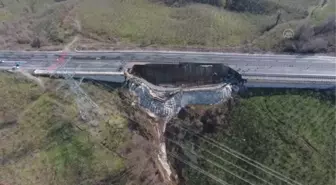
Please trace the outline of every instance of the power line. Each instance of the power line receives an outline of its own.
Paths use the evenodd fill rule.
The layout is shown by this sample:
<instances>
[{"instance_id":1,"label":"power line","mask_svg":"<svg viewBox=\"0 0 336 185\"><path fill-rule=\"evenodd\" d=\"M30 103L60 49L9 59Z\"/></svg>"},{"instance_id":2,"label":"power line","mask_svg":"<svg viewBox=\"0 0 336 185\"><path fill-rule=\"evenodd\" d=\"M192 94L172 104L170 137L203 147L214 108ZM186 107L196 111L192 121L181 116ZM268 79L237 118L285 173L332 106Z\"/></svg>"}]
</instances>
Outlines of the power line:
<instances>
[{"instance_id":1,"label":"power line","mask_svg":"<svg viewBox=\"0 0 336 185\"><path fill-rule=\"evenodd\" d=\"M182 125L179 125L181 128L192 133L193 133L193 135L200 138L213 146L218 148L225 152L230 154L235 157L269 174L289 184L294 184L300 185L302 184L290 178L286 176L285 176L278 172L254 160L236 151L221 143L219 143L212 139L207 137L208 136L201 136L197 133L189 129Z\"/></svg>"},{"instance_id":2,"label":"power line","mask_svg":"<svg viewBox=\"0 0 336 185\"><path fill-rule=\"evenodd\" d=\"M218 159L219 159L224 162L229 164L250 175L265 183L270 185L274 185L275 184L271 183L264 179L250 172L235 164L219 156L208 150L203 148L198 145L196 145L196 147L217 158ZM169 141L170 139L166 137ZM181 146L183 148L180 144L179 146Z\"/></svg>"},{"instance_id":3,"label":"power line","mask_svg":"<svg viewBox=\"0 0 336 185\"><path fill-rule=\"evenodd\" d=\"M196 156L201 158L213 165L221 169L222 170L223 170L230 174L247 183L252 185L256 185L255 184L234 173L227 169L221 166L217 163L214 162L210 160L205 158L203 155L195 154ZM175 144L179 146L184 149L188 149L177 142L172 140L166 137L165 137L166 139Z\"/></svg>"},{"instance_id":4,"label":"power line","mask_svg":"<svg viewBox=\"0 0 336 185\"><path fill-rule=\"evenodd\" d=\"M98 112L99 108L99 107L89 96L80 86L84 78L81 78L80 82L79 83L74 79L76 71L76 70L81 66L77 67L75 71L69 71L65 70L65 73L61 74L60 74L64 79L64 80L61 84L57 89L61 88L64 84L67 84L71 92L73 93L78 110L79 108L79 113L82 119L86 121L93 121L93 119L94 115ZM52 71L51 76L56 75L57 75L59 70L64 68L71 59L71 57L66 60L65 61L66 56L66 52L62 52L61 57L57 59L57 64L53 65L47 69L51 71Z\"/></svg>"},{"instance_id":5,"label":"power line","mask_svg":"<svg viewBox=\"0 0 336 185\"><path fill-rule=\"evenodd\" d=\"M230 174L247 183L252 185L256 185L255 184L234 173L227 169L214 162L210 160L205 158L204 156L198 155L197 156L205 160L211 164L214 165L222 170L223 170ZM184 163L188 165L194 169L200 172L210 178L211 178L217 182L221 183L218 181L218 177L217 177L213 175L208 172L207 172L196 166L184 161L181 161L183 159L179 158L178 160L179 160ZM164 136L162 137L165 137L167 139L183 148L185 148L176 142ZM273 185L272 183L269 183L266 181L262 179L263 181L268 183L268 184ZM176 159L176 155L172 157L175 157ZM243 170L242 168L238 167L239 168ZM256 175L251 174L254 176ZM248 173L252 174L249 172L248 172ZM245 169L244 171L246 171Z\"/></svg>"},{"instance_id":6,"label":"power line","mask_svg":"<svg viewBox=\"0 0 336 185\"><path fill-rule=\"evenodd\" d=\"M167 154L175 158L185 164L189 166L195 170L201 173L209 178L210 178L216 182L221 184L222 185L230 185L229 183L208 172L197 166L187 161L182 159L183 158L176 156L178 155L171 153L173 152L167 152ZM126 99L121 101L125 102L130 103L129 100L128 100L127 101ZM132 119L135 122L139 124L138 122ZM129 118L126 114L125 116ZM134 109L135 111L135 108L131 108Z\"/></svg>"},{"instance_id":7,"label":"power line","mask_svg":"<svg viewBox=\"0 0 336 185\"><path fill-rule=\"evenodd\" d=\"M206 160L204 156L199 156L204 159L205 159L205 160L213 165L218 166L216 167L220 168L225 171L238 178L241 180L250 184L254 184L251 182L250 182L242 177L237 175L238 174L235 174L228 170L220 166L212 161L211 161L207 159ZM243 171L244 171L257 178L260 180L262 180L262 181L272 185L272 184L267 182L267 181L264 180L259 177L256 176L245 170L230 162L230 164L235 165L233 166L237 167ZM174 141L173 141L170 139L166 137L166 138L172 142L173 142L178 145L182 147L182 146L178 144ZM128 101L126 100L122 100L126 102Z\"/></svg>"},{"instance_id":8,"label":"power line","mask_svg":"<svg viewBox=\"0 0 336 185\"><path fill-rule=\"evenodd\" d=\"M185 160L184 160L171 152L167 152L167 154L175 158L181 162L189 166L195 170L210 178L218 183L220 183L222 185L231 185L229 184L225 181L223 181L223 180L208 172L207 172L199 167Z\"/></svg>"},{"instance_id":9,"label":"power line","mask_svg":"<svg viewBox=\"0 0 336 185\"><path fill-rule=\"evenodd\" d=\"M218 143L212 139L208 138L205 136L198 136L199 137L201 138L212 145L219 148L223 151L228 153L241 160L265 172L266 173L271 175L289 184L294 184L291 182L293 182L298 185L302 185L300 183L296 181L289 178L290 177L285 176L266 166L252 159L251 159L244 155L222 144ZM215 143L219 145L217 145L213 144ZM197 134L198 133L194 134L197 136ZM189 129L183 128L187 130Z\"/></svg>"}]
</instances>

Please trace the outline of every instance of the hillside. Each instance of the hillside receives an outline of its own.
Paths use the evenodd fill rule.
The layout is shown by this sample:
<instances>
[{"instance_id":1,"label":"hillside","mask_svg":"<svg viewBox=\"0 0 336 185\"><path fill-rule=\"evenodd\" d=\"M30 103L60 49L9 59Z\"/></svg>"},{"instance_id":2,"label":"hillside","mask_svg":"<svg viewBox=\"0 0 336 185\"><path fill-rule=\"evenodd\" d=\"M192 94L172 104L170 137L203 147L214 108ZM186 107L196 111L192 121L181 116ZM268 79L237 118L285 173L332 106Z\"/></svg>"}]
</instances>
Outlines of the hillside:
<instances>
[{"instance_id":1,"label":"hillside","mask_svg":"<svg viewBox=\"0 0 336 185\"><path fill-rule=\"evenodd\" d=\"M336 143L335 130L335 91L287 90L255 89L235 96L227 102L217 105L192 105L185 108L170 120L164 133L157 132L163 121L149 116L147 112L138 106L136 97L124 86L87 80L79 83L86 101L66 84L76 82L53 78L37 78L20 70L16 73L0 72L0 185L209 185L222 184L243 185L248 184L289 185L333 185L336 171L335 150ZM157 50L162 49L233 52L317 53L335 55L335 37L336 31L335 0L109 0L0 0L0 50L81 50L130 49ZM164 166L159 155L166 148L169 165ZM284 38L284 30L293 30L293 38ZM167 166L173 171L171 176L167 175Z\"/></svg>"},{"instance_id":2,"label":"hillside","mask_svg":"<svg viewBox=\"0 0 336 185\"><path fill-rule=\"evenodd\" d=\"M162 170L158 165L157 156L158 149L155 128L152 124L158 124L144 112L138 108L132 105L133 97L119 85L88 81L82 82L81 87L98 107L91 107L78 100L74 93L70 90L64 80L44 78L38 79L23 73L16 73L0 72L0 84L2 88L0 95L0 184L19 185L66 185L73 184L108 185L112 184L125 185L139 185L149 181L156 185L163 185L161 176Z\"/></svg>"},{"instance_id":3,"label":"hillside","mask_svg":"<svg viewBox=\"0 0 336 185\"><path fill-rule=\"evenodd\" d=\"M89 184L96 183L112 177L116 174L122 174L125 168L123 158L115 151L123 142L127 136L125 129L127 125L127 121L118 115L118 110L112 103L118 102L118 98L114 100L112 95L109 102L102 103L102 98L111 93L96 86L88 85L87 88L94 91L100 106L108 111L108 117L102 119L98 127L90 127L78 117L77 109L75 104L71 95L66 97L66 90L55 91L56 87L61 82L43 79L44 89L21 75L16 75L0 73L0 82L2 89L0 92L0 139L1 156L0 159L0 183L15 185L16 184L34 185L39 184L43 185L50 184ZM108 142L105 146L103 141ZM110 135L111 132L116 134Z\"/></svg>"},{"instance_id":4,"label":"hillside","mask_svg":"<svg viewBox=\"0 0 336 185\"><path fill-rule=\"evenodd\" d=\"M87 81L81 85L83 89L99 107L91 111L90 107L75 103L76 97L66 86L60 86L65 81L45 78L39 79L20 74L0 73L0 84L3 89L0 93L0 184L20 185L87 184L105 185L109 184L132 185L166 185L162 178L162 170L157 160L158 150L158 141L154 124L159 124L134 105L132 96L119 86ZM257 184L263 181L273 184L282 184L280 179L270 175L249 163L238 158L237 153L232 156L232 149L298 182L302 184L332 185L335 178L335 103L335 94L331 92L322 92L287 90L253 90L246 94L219 105L207 106L197 105L187 107L168 123L166 138L169 162L177 176L172 179L180 185L216 184L215 178L234 184L244 184L244 180ZM82 119L78 108L84 108L96 114L88 114L92 120Z\"/></svg>"},{"instance_id":5,"label":"hillside","mask_svg":"<svg viewBox=\"0 0 336 185\"><path fill-rule=\"evenodd\" d=\"M333 52L334 46L334 40L327 35L333 35L335 31L334 16L335 2L331 0L323 1L315 0L285 1L265 0L237 0L217 1L187 0L183 1L165 0L127 0L121 1L99 0L95 1L87 0L42 0L23 0L17 1L1 0L0 7L0 19L3 23L0 26L1 37L0 41L2 49L31 49L54 50L61 49L70 44L72 49L133 49L137 48L148 49L170 48L175 49L256 52L270 51L279 52ZM297 41L284 39L282 35L285 29L291 29L299 34L303 24L308 31L309 27L320 26L327 23L331 19L331 28L322 32L317 32L302 38L297 37L299 41L312 43L310 47L315 49L303 49L299 46L292 48L292 43Z\"/></svg>"},{"instance_id":6,"label":"hillside","mask_svg":"<svg viewBox=\"0 0 336 185\"><path fill-rule=\"evenodd\" d=\"M167 140L170 152L180 156L180 160L170 156L172 163L180 176L183 185L213 185L220 184L221 180L230 184L238 185L249 184L300 184L333 185L335 181L335 125L336 121L335 112L335 94L328 94L321 92L290 90L267 90L251 90L245 98L233 100L225 104L213 107L199 106L191 106L180 112L177 118L171 121L170 126L167 130ZM278 175L271 175L272 169Z\"/></svg>"}]
</instances>

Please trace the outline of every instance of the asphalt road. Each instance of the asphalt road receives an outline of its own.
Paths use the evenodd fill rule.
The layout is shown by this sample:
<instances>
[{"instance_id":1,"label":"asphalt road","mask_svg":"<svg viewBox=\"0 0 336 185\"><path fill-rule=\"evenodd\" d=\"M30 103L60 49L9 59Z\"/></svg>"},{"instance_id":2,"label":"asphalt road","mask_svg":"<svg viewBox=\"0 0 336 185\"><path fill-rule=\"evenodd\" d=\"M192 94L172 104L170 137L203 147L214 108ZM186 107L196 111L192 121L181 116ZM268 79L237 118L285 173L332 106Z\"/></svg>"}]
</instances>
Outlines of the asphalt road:
<instances>
[{"instance_id":1,"label":"asphalt road","mask_svg":"<svg viewBox=\"0 0 336 185\"><path fill-rule=\"evenodd\" d=\"M70 58L63 68L70 71L76 70L93 71L118 71L119 68L130 62L152 62L165 63L186 62L209 63L222 63L231 67L248 79L255 80L256 76L261 77L267 77L272 76L276 77L298 79L304 78L321 79L317 81L325 79L332 83L336 83L336 57L324 56L288 55L260 54L221 53L201 52L187 52L165 51L124 51L102 52L71 52L67 53L57 52L0 52L0 59L5 62L0 64L0 69L9 69L17 62L21 63L21 69L50 69L50 66L57 64L57 58L63 55L66 60Z\"/></svg>"}]
</instances>

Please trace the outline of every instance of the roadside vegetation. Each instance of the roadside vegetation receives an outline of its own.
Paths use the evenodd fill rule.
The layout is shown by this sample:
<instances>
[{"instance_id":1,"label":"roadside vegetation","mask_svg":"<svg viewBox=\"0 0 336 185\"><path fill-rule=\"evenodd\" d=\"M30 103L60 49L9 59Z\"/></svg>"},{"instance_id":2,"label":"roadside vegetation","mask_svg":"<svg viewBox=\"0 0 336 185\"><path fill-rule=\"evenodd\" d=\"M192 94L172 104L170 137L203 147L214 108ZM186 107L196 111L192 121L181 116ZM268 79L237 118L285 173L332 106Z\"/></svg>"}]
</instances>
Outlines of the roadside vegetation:
<instances>
[{"instance_id":1,"label":"roadside vegetation","mask_svg":"<svg viewBox=\"0 0 336 185\"><path fill-rule=\"evenodd\" d=\"M5 36L0 38L1 48L12 49L31 49L54 50L60 49L75 39L73 49L123 49L128 48L135 49L139 48L164 49L170 48L175 49L190 49L253 52L271 51L280 52L331 52L334 47L334 41L324 37L311 41L313 46L321 49L305 51L297 49L288 50L290 40L284 39L282 34L285 29L291 29L295 32L302 32L301 25L319 26L324 24L328 18L335 17L335 10L334 1L306 0L293 1L287 0L282 1L270 0L223 0L219 1L185 0L129 0L119 1L99 0L95 1L87 0L78 1L74 0L55 1L27 0L16 1L0 0L0 20L4 22L0 26L0 32ZM334 33L335 27L321 35ZM309 30L308 26L303 28Z\"/></svg>"},{"instance_id":2,"label":"roadside vegetation","mask_svg":"<svg viewBox=\"0 0 336 185\"><path fill-rule=\"evenodd\" d=\"M142 46L163 46L167 45L176 46L207 46L211 47L222 46L236 46L245 41L251 40L258 32L262 24L267 24L272 18L265 15L265 17L251 14L244 15L215 8L208 5L194 4L190 4L180 8L169 7L163 4L150 2L146 0L111 1L105 0L100 0L99 3L90 1L86 1L81 7L81 14L83 30L88 32L91 36L112 42L119 43L133 43ZM92 6L100 10L99 12L92 12Z\"/></svg>"},{"instance_id":3,"label":"roadside vegetation","mask_svg":"<svg viewBox=\"0 0 336 185\"><path fill-rule=\"evenodd\" d=\"M335 11L336 2L331 0L329 1L322 1L322 5L321 3L319 7L317 7L312 11L311 20L313 24L317 25L321 23L328 17L331 15L334 15Z\"/></svg>"},{"instance_id":4,"label":"roadside vegetation","mask_svg":"<svg viewBox=\"0 0 336 185\"><path fill-rule=\"evenodd\" d=\"M0 0L0 49L15 50L108 49L162 49L255 52L328 53L335 53L335 0L165 0ZM91 184L99 185L116 184L120 185L163 184L163 172L157 159L159 148L156 127L160 122L152 119L134 103L133 97L110 85L94 82L83 82L82 87L100 108L92 122L85 122L79 115L79 110L73 95L66 87L56 88L64 81L55 79L41 78L41 85L21 74L0 73L0 184L16 185ZM168 158L182 185L214 185L216 177L232 184L261 184L261 180L245 172L247 171L272 184L282 184L280 180L233 156L217 146L225 145L269 167L302 184L333 185L335 177L335 93L289 90L277 91L254 90L243 97L237 97L221 105L209 106L191 106L184 109L168 125L167 132ZM283 38L283 32L286 28L294 31L294 37L290 39ZM214 144L205 142L204 138L210 138ZM196 170L183 162L196 165Z\"/></svg>"},{"instance_id":5,"label":"roadside vegetation","mask_svg":"<svg viewBox=\"0 0 336 185\"><path fill-rule=\"evenodd\" d=\"M64 1L56 2L53 0L22 0L18 1L2 0L0 2L0 20L2 23L0 26L0 31L2 36L0 39L2 49L10 49L14 50L21 49L31 50L31 49L58 50L64 45L72 40L72 38L77 34L77 29L74 23L75 12L74 11L75 1Z\"/></svg>"},{"instance_id":6,"label":"roadside vegetation","mask_svg":"<svg viewBox=\"0 0 336 185\"><path fill-rule=\"evenodd\" d=\"M256 163L252 161L252 165L230 154L224 147L229 147L250 158L302 184L329 185L334 184L335 176L335 125L336 121L335 114L335 94L331 93L327 95L323 92L285 90L281 91L271 90L267 92L263 90L252 91L248 96L237 101L233 101L227 105L221 105L203 110L192 107L180 114L180 118L172 122L172 127L167 131L171 150L177 152L184 160L196 165L201 169L231 184L246 184L247 181L253 184L258 184L267 182L273 184L287 184L256 167ZM173 164L185 167L179 172L188 185L218 184L214 180L182 163L172 158ZM263 179L256 178L253 174Z\"/></svg>"},{"instance_id":7,"label":"roadside vegetation","mask_svg":"<svg viewBox=\"0 0 336 185\"><path fill-rule=\"evenodd\" d=\"M86 85L86 88L94 91L97 96L93 96L100 105L102 109L108 110L98 127L93 127L82 121L79 117L75 103L71 94L66 97L67 91L63 89L56 92L55 87L61 82L53 80L43 79L46 90L44 91L37 85L33 82L20 75L1 73L0 76L1 91L0 102L0 146L1 155L0 160L0 183L15 185L26 184L24 185L69 184L99 184L110 183L116 180L121 183L124 171L126 167L124 159L118 152L119 148L124 145L128 138L127 125L127 119L120 116L118 109L115 107L118 102L118 98L103 88L95 85Z\"/></svg>"},{"instance_id":8,"label":"roadside vegetation","mask_svg":"<svg viewBox=\"0 0 336 185\"><path fill-rule=\"evenodd\" d=\"M0 85L2 89L0 95L0 184L21 185L54 185L83 184L108 185L112 184L125 185L138 185L150 182L156 185L163 185L162 170L157 159L158 149L157 127L158 123L137 107L131 105L134 97L121 89L119 85L88 81L82 82L81 87L98 106L97 110L86 109L90 112L95 112L95 114L86 114L93 117L88 121L83 120L73 93L68 89L63 80L44 78L39 79L43 86L36 84L37 80L29 79L20 73L11 73L1 72L0 77ZM82 108L87 107L82 104Z\"/></svg>"}]
</instances>

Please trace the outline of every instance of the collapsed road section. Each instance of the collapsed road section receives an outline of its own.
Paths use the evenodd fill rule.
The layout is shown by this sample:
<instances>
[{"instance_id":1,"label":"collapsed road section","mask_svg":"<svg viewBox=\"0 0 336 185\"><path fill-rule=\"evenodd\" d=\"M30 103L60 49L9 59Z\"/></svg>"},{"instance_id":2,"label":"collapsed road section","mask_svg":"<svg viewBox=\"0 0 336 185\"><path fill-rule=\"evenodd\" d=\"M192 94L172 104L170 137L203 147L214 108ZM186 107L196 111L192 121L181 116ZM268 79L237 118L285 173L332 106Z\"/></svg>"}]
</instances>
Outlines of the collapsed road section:
<instances>
[{"instance_id":1,"label":"collapsed road section","mask_svg":"<svg viewBox=\"0 0 336 185\"><path fill-rule=\"evenodd\" d=\"M231 98L233 93L238 92L243 86L245 81L238 72L224 65L220 64L181 63L179 64L155 64L137 64L125 69L126 84L131 92L136 96L138 105L147 112L150 116L159 120L156 128L158 137L160 141L160 153L158 159L165 170L165 178L169 181L172 174L170 167L167 160L166 148L163 135L166 129L166 125L172 117L176 115L182 108L188 105L211 104L218 104Z\"/></svg>"},{"instance_id":2,"label":"collapsed road section","mask_svg":"<svg viewBox=\"0 0 336 185\"><path fill-rule=\"evenodd\" d=\"M217 104L229 100L233 95L243 88L246 81L240 74L231 68L222 64L216 63L129 63L120 70L113 72L108 72L100 71L96 72L86 71L69 71L61 67L55 71L51 71L43 69L34 70L34 75L54 75L65 78L69 77L74 78L86 78L98 80L111 77L113 82L125 83L130 92L134 95L139 108L143 109L147 114L155 119L154 130L156 130L154 134L158 140L155 139L154 143L160 143L160 150L157 159L164 170L162 174L163 178L167 181L171 181L172 171L168 163L164 136L166 125L172 117L173 117L184 107L188 105L206 105Z\"/></svg>"},{"instance_id":3,"label":"collapsed road section","mask_svg":"<svg viewBox=\"0 0 336 185\"><path fill-rule=\"evenodd\" d=\"M238 72L222 64L206 64L185 63L181 64L137 64L125 70L125 74L126 82L131 92L133 92L138 98L138 104L154 117L168 117L179 112L180 109L189 104L214 104L222 102L231 96L232 91L237 92L243 85L245 81Z\"/></svg>"}]
</instances>

